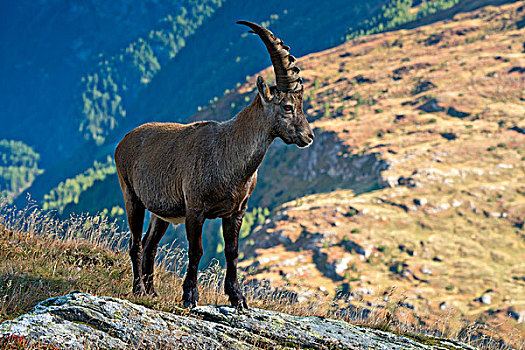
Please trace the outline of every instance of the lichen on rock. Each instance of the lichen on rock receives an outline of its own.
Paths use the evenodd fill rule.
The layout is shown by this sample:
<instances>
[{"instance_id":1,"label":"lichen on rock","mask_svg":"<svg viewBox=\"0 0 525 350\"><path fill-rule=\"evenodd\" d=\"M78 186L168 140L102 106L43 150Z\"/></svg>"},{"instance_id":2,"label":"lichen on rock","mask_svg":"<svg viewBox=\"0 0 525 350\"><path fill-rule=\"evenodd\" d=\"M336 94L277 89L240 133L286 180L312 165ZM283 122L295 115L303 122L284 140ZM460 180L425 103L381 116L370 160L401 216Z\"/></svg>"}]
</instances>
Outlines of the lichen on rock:
<instances>
[{"instance_id":1,"label":"lichen on rock","mask_svg":"<svg viewBox=\"0 0 525 350\"><path fill-rule=\"evenodd\" d=\"M295 349L299 348L318 349L460 349L471 350L475 348L458 342L433 338L416 337L412 338L374 329L352 325L344 321L311 316L294 316L272 311L251 308L242 314L230 306L197 306L187 315L177 315L173 313L152 310L125 300L107 297L101 297L79 292L74 292L61 297L50 298L40 303L31 311L13 320L6 321L0 324L0 336L15 335L43 344L47 344L66 349L98 348L103 349L155 348L194 349L221 349L225 348L240 349L266 348L271 349ZM424 338L432 341L420 341Z\"/></svg>"}]
</instances>

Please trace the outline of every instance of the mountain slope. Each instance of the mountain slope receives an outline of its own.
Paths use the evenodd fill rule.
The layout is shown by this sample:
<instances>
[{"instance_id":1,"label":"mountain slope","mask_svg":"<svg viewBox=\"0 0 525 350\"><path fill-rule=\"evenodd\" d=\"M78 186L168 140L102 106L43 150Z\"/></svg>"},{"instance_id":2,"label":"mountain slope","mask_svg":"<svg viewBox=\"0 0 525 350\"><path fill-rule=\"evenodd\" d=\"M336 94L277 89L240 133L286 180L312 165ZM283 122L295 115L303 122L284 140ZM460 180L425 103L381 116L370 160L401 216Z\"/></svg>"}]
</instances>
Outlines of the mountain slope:
<instances>
[{"instance_id":1,"label":"mountain slope","mask_svg":"<svg viewBox=\"0 0 525 350\"><path fill-rule=\"evenodd\" d=\"M501 7L489 7L456 16L451 20L412 30L393 32L357 39L332 49L304 57L299 60L305 80L305 111L312 120L324 151L318 153L315 148L295 152L294 148L275 147L275 152L289 161L279 163L279 174L261 176L262 188L278 193L294 190L293 181L301 181L327 167L309 160L326 158L331 165L342 164L326 174L323 182L328 193L298 198L276 209L267 221L243 241L244 266L256 280L270 279L272 287L289 289L301 295L324 295L376 304L380 294L391 286L397 286L407 298L403 313L413 315L415 324L433 324L438 316L453 312L485 324L501 324L500 333L508 338L524 336L521 313L525 310L524 257L525 168L524 79L525 58L523 48L525 3L519 2ZM344 175L352 161L369 156L384 167L354 166L364 173L352 181L354 187L366 182L367 176L375 175L380 188L370 193L334 190ZM243 85L197 115L195 119L216 119L228 109L242 108L246 97L253 93L255 76ZM270 152L265 162L272 162L276 154ZM272 75L269 69L260 73L266 77ZM296 153L295 157L285 158L287 153ZM308 186L301 189L308 194Z\"/></svg>"},{"instance_id":2,"label":"mountain slope","mask_svg":"<svg viewBox=\"0 0 525 350\"><path fill-rule=\"evenodd\" d=\"M362 324L341 320L341 316L334 312L332 303L315 300L301 302L277 295L266 289L246 288L245 295L252 308L242 313L224 305L227 301L222 284L225 271L216 265L201 272L199 282L200 302L202 306L189 310L181 307L182 288L180 251L162 250L160 255L168 258L157 260L155 281L159 297L134 298L130 293L132 276L124 234L102 217L72 216L66 221L55 220L34 207L17 210L0 202L0 292L2 296L0 307L0 349L10 349L161 348L181 346L185 348L252 348L289 349L367 348L371 345L380 349L402 348L449 349L474 349L456 340L457 334L450 335L446 338L429 336L389 323L382 314Z\"/></svg>"},{"instance_id":3,"label":"mountain slope","mask_svg":"<svg viewBox=\"0 0 525 350\"><path fill-rule=\"evenodd\" d=\"M0 102L4 108L0 121L3 126L0 132L0 138L21 140L33 147L41 154L43 163L47 166L54 163L57 159L69 154L84 138L78 131L78 122L83 105L80 84L83 75L94 70L122 48L148 33L166 14L175 13L184 5L188 2L148 1L138 3L128 0L122 0L110 3L94 0L74 4L61 0L50 0L39 3L29 1L5 2L1 4L1 28L4 45L0 51L1 62L0 69L4 82L0 87Z\"/></svg>"},{"instance_id":4,"label":"mountain slope","mask_svg":"<svg viewBox=\"0 0 525 350\"><path fill-rule=\"evenodd\" d=\"M30 185L33 181L42 171L38 166L39 156L32 148L21 142L11 141L3 139L0 143L0 198L6 196L9 201L17 196L21 192Z\"/></svg>"},{"instance_id":5,"label":"mountain slope","mask_svg":"<svg viewBox=\"0 0 525 350\"><path fill-rule=\"evenodd\" d=\"M365 3L354 1L350 3L339 0L328 1L316 12L310 10L318 5L312 1L300 2L271 1L258 5L233 0L228 2L214 1L189 1L186 6L188 15L171 18L171 14L157 24L143 27L145 32L129 43L117 45L111 54L101 56L96 67L90 67L83 76L80 88L72 91L75 101L70 104L77 114L69 119L79 123L83 135L90 140L86 145L80 142L67 149L70 158L59 161L38 179L29 191L36 200L40 201L45 193L66 179L70 178L92 166L94 160L105 159L107 155L111 155L117 142L131 129L147 121L184 121L194 113L199 105L206 105L210 99L220 95L250 74L268 65L268 54L261 47L260 43L247 35L246 30L234 23L242 17L269 24L287 38L297 54L303 54L324 49L342 42L347 26L381 10L382 0ZM209 17L193 26L192 21L202 11ZM217 11L207 11L199 9L201 2ZM85 149L89 149L93 156L78 156L86 154ZM302 32L300 36L293 33Z\"/></svg>"}]
</instances>

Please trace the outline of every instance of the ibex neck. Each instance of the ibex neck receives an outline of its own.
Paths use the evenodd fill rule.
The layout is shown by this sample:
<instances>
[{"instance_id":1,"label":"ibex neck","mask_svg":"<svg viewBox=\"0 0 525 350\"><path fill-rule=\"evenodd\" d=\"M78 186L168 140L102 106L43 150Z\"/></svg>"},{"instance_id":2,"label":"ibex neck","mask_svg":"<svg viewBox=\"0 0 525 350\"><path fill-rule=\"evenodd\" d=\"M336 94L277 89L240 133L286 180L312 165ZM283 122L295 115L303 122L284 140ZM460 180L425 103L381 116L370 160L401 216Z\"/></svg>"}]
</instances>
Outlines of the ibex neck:
<instances>
[{"instance_id":1,"label":"ibex neck","mask_svg":"<svg viewBox=\"0 0 525 350\"><path fill-rule=\"evenodd\" d=\"M231 120L226 123L230 126L229 135L232 139L229 140L235 149L232 149L232 157L230 166L241 181L247 179L252 176L260 165L269 147L273 140L271 136L269 118L265 118L264 113L263 106L258 95L257 95L250 105L243 110Z\"/></svg>"}]
</instances>

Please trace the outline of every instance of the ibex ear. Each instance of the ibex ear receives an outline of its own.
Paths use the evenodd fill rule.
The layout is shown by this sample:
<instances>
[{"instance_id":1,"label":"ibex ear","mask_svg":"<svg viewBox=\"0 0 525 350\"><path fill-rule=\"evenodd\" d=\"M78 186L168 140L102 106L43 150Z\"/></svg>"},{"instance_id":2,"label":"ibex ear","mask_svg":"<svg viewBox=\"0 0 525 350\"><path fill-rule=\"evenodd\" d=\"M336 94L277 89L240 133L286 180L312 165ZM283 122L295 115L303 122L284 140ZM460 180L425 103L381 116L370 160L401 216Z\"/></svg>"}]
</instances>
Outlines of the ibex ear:
<instances>
[{"instance_id":1,"label":"ibex ear","mask_svg":"<svg viewBox=\"0 0 525 350\"><path fill-rule=\"evenodd\" d=\"M257 84L258 92L260 96L264 103L269 103L272 99L272 98L269 87L261 76L258 76L257 80Z\"/></svg>"}]
</instances>

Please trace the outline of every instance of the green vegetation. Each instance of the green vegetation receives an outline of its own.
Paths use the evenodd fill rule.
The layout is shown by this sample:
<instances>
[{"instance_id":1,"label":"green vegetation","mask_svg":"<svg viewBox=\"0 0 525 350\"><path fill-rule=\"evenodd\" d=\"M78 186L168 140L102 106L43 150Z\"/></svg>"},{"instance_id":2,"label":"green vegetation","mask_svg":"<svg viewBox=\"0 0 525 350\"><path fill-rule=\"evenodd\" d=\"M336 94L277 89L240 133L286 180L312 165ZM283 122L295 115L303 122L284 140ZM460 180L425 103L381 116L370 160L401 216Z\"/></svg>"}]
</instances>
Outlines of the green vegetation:
<instances>
[{"instance_id":1,"label":"green vegetation","mask_svg":"<svg viewBox=\"0 0 525 350\"><path fill-rule=\"evenodd\" d=\"M518 64L515 58L497 68L502 90L508 98L504 114L493 102L502 99L497 89L474 89L468 98L452 105L473 113L473 119L447 118L446 110L430 114L416 109L422 101L411 96L418 75L430 78L437 84L432 99L450 95L448 87L455 86L454 92L467 91L461 72L468 71L482 82L487 71L495 69L493 57L480 58L474 53L488 51L480 40L474 45L454 47L438 47L429 51L420 35L405 31L374 38L353 48L358 53L366 45L383 48L362 56L354 56L346 49L334 49L332 54L308 62L316 78L306 82L306 92L318 85L317 95L310 93L311 109L309 116L316 118L324 115L327 100L333 110L345 105L344 123L329 123L324 120L314 123L320 141L313 147L346 144L348 148L337 148L342 153L331 153L332 147L310 149L306 151L273 146L260 173L260 183L252 199L253 205L274 208L278 204L308 193L329 192L323 197L312 197L316 203L306 206L307 199L301 198L290 203L291 210L281 216L278 208L269 226L293 238L297 227L306 226L300 231L315 237L326 232L369 249L371 255L353 254L344 275L352 291L379 285L378 281L387 281L419 297L413 303L418 313L441 311L440 303L445 302L447 314L455 309L498 322L508 315L509 300L520 293L521 270L514 263L522 250L523 210L523 193L518 186L521 174L515 161L523 158L519 128L509 130L510 126L517 125L523 113L519 90L512 79L507 79L506 72ZM408 158L381 175L383 179L393 179L392 186L364 195L336 190L350 187L338 179L330 178L322 172L341 157L351 157L356 154L367 155L373 152L394 162ZM68 204L78 212L81 205L103 205L108 208L104 215L118 215L123 211L110 198L121 200L121 195L109 196L107 188L119 191L114 174L93 185L79 197L79 205ZM307 258L303 265L273 268L274 263L262 264L258 278L281 276L284 283L307 283L316 278L315 291L321 285L331 292L324 275L307 274L290 277L300 267L314 265L322 272L331 266ZM338 86L340 96L334 97L332 85L347 73L338 70L351 60L353 70L374 72L375 85L358 87L360 95L349 101L357 86ZM396 36L413 62L430 62L429 70L409 72L404 78L407 84L394 83L389 73L395 68L405 66L409 57L397 57L387 61L378 57L394 57L399 50L392 42ZM514 58L516 46L521 50L522 42L517 37L493 31L493 51ZM327 233L325 241L310 240L329 258L326 262L340 261L349 252ZM471 20L473 26L480 25L480 33L485 33L487 24L503 28L497 17L479 12ZM261 256L276 256L282 260L305 253L294 250L297 245L260 252ZM301 177L309 168L299 166L308 153L320 155L320 163L310 177ZM220 241L219 226L215 224L204 232L205 248L218 246L210 238ZM451 64L446 72L442 63L464 49L466 65ZM240 233L245 236L257 225L259 212L251 209L246 218L249 228ZM494 288L493 305L474 302L487 288ZM452 131L459 135L461 143L444 142L439 133ZM240 109L245 95L239 94L238 100L227 100L226 116L231 114L232 103ZM356 104L374 97L384 113L372 114L373 108L366 103ZM254 242L265 240L266 230L258 230L247 237ZM445 26L439 24L424 33L430 37L444 30ZM337 139L327 141L324 137L330 132L337 133ZM421 294L411 292L422 285L428 290ZM395 123L397 114L406 116L403 122ZM325 65L329 59L341 64ZM222 257L222 250L217 249L213 253ZM218 112L222 102L214 101ZM425 319L426 324L433 324L433 319ZM454 176L456 169L463 176ZM383 297L376 288L378 299ZM84 200L87 193L91 201Z\"/></svg>"},{"instance_id":2,"label":"green vegetation","mask_svg":"<svg viewBox=\"0 0 525 350\"><path fill-rule=\"evenodd\" d=\"M35 177L42 173L42 170L38 168L39 154L34 151L33 148L19 141L9 140L0 140L0 192L4 190L8 197L14 197L30 185L34 181Z\"/></svg>"},{"instance_id":3,"label":"green vegetation","mask_svg":"<svg viewBox=\"0 0 525 350\"><path fill-rule=\"evenodd\" d=\"M255 227L264 223L264 222L270 213L268 208L255 207L250 211L246 212L240 231L240 238L244 238L248 237Z\"/></svg>"},{"instance_id":4,"label":"green vegetation","mask_svg":"<svg viewBox=\"0 0 525 350\"><path fill-rule=\"evenodd\" d=\"M432 14L449 8L457 4L460 0L433 0L429 1L423 1L420 6L417 16L419 18L425 17Z\"/></svg>"},{"instance_id":5,"label":"green vegetation","mask_svg":"<svg viewBox=\"0 0 525 350\"><path fill-rule=\"evenodd\" d=\"M136 94L141 87L150 83L152 79L160 70L162 64L175 57L179 50L185 46L187 38L193 34L200 25L216 11L222 4L223 0L188 0L183 2L177 14L173 15L169 14L161 22L161 27L150 31L146 37L137 39L117 54L111 57L101 59L97 70L82 78L82 99L83 103L82 110L83 117L79 129L86 139L95 141L97 145L103 144L107 135L117 126L120 120L126 116L126 110L125 105L127 94L131 93Z\"/></svg>"},{"instance_id":6,"label":"green vegetation","mask_svg":"<svg viewBox=\"0 0 525 350\"><path fill-rule=\"evenodd\" d=\"M361 23L354 28L350 27L346 34L346 40L350 40L360 36L374 34L389 30L408 22L424 17L451 7L457 4L461 0L445 0L423 1L420 5L416 6L412 0L392 0L383 6L378 16L372 18Z\"/></svg>"},{"instance_id":7,"label":"green vegetation","mask_svg":"<svg viewBox=\"0 0 525 350\"><path fill-rule=\"evenodd\" d=\"M127 237L106 219L99 216L74 216L65 221L57 220L39 210L28 208L19 210L0 203L0 295L0 321L12 319L31 310L36 304L46 299L77 291L103 296L121 298L149 308L181 315L187 315L181 304L183 262L186 258L183 251L166 249L161 255L165 258L157 260L155 286L160 297L134 297L131 293L132 272L125 244ZM250 306L300 316L317 316L344 320L362 326L385 329L386 324L390 332L406 335L408 331L411 338L423 339L427 343L442 347L456 339L471 343L476 341L457 331L468 326L466 321L446 316L441 323L428 327L409 328L406 323L397 321L406 316L400 305L406 298L402 295L396 295L392 289L388 296L387 308L379 307L366 316L357 313L359 309L366 310L361 301L345 304L341 309L330 297L321 295L305 300L297 300L284 293L277 293L264 287L251 286L243 290ZM217 265L213 265L200 273L199 283L200 305L219 305L228 303L222 283L226 271ZM2 337L0 341L0 349L53 349L55 348L27 342L25 337ZM419 335L436 333L438 329L447 331L439 335L451 339L440 344L437 338ZM341 312L350 307L357 311L352 314ZM384 305L384 295L374 303ZM483 347L489 349L509 348L497 345L493 347ZM245 273L240 269L240 280L245 279Z\"/></svg>"},{"instance_id":8,"label":"green vegetation","mask_svg":"<svg viewBox=\"0 0 525 350\"><path fill-rule=\"evenodd\" d=\"M71 179L68 179L62 182L43 197L42 208L45 210L57 210L60 215L62 213L67 204L74 203L78 203L80 195L91 187L92 187L95 182L104 180L108 175L112 175L116 173L116 169L112 158L108 156L106 162L102 163L95 161L93 167L88 169L87 170Z\"/></svg>"}]
</instances>

